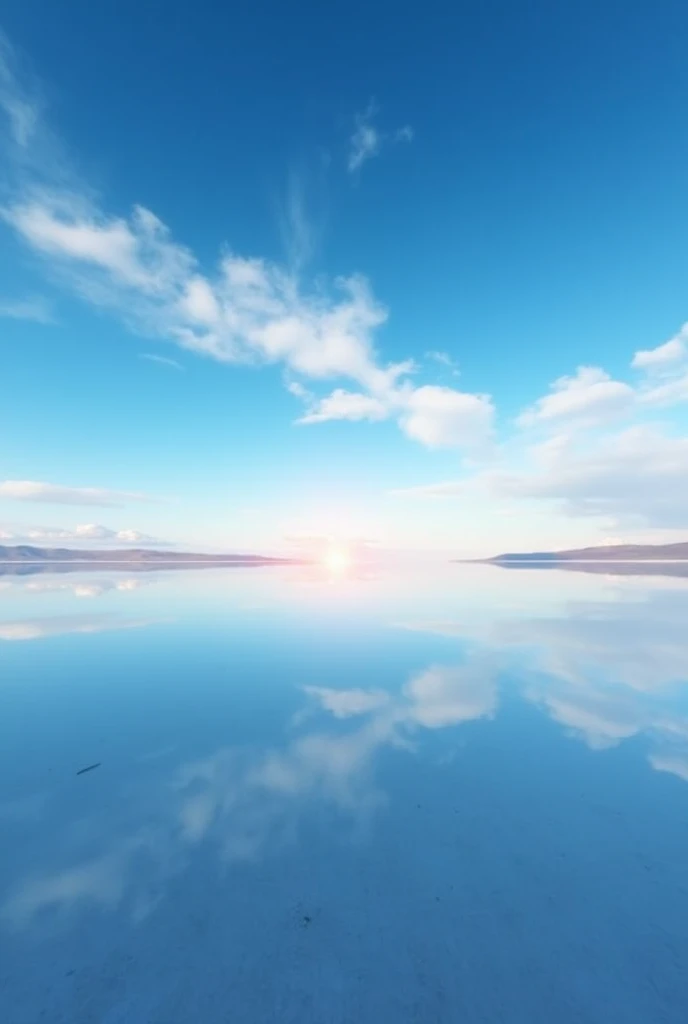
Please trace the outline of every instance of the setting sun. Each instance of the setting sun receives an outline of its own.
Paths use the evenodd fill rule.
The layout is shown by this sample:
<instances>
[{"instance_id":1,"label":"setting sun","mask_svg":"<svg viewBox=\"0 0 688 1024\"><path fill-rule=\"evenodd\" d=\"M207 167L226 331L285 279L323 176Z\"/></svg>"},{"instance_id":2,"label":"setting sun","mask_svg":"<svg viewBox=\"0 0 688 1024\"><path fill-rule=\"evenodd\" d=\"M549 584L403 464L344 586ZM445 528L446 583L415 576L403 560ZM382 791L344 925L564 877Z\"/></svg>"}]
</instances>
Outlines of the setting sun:
<instances>
[{"instance_id":1,"label":"setting sun","mask_svg":"<svg viewBox=\"0 0 688 1024\"><path fill-rule=\"evenodd\" d=\"M346 571L351 563L351 558L347 549L336 547L327 550L323 557L323 563L327 569L334 573L341 573Z\"/></svg>"}]
</instances>

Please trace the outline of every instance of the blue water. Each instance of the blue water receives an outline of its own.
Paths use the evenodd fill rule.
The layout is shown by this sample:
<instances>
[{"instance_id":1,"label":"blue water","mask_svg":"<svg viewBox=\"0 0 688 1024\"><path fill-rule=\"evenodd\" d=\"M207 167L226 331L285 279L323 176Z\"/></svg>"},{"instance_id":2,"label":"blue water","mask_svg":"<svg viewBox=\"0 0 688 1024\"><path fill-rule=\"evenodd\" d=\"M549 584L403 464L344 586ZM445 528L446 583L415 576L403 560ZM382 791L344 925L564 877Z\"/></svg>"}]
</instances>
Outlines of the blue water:
<instances>
[{"instance_id":1,"label":"blue water","mask_svg":"<svg viewBox=\"0 0 688 1024\"><path fill-rule=\"evenodd\" d=\"M316 568L0 575L0 1020L5 1024L320 1024L435 1022L534 1024L686 1024L688 1000L688 579L604 575L569 571L449 565L420 573L385 570L333 577Z\"/></svg>"}]
</instances>

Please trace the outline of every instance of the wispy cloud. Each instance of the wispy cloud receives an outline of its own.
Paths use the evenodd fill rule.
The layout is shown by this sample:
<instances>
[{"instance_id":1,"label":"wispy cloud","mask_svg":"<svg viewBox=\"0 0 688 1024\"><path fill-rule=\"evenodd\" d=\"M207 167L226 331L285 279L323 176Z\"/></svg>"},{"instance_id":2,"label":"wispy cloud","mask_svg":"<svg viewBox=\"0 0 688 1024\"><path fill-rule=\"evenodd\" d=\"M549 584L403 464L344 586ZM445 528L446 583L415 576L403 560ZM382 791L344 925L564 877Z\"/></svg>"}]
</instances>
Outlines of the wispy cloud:
<instances>
[{"instance_id":1,"label":"wispy cloud","mask_svg":"<svg viewBox=\"0 0 688 1024\"><path fill-rule=\"evenodd\" d=\"M0 482L0 499L31 502L73 505L115 507L134 502L155 501L154 497L138 492L131 492L89 487L73 487L38 481L24 481L6 480Z\"/></svg>"},{"instance_id":2,"label":"wispy cloud","mask_svg":"<svg viewBox=\"0 0 688 1024\"><path fill-rule=\"evenodd\" d=\"M290 273L298 278L314 259L323 233L325 217L325 192L322 168L309 171L305 168L297 169L293 167L288 176L285 198L278 205L279 224Z\"/></svg>"},{"instance_id":3,"label":"wispy cloud","mask_svg":"<svg viewBox=\"0 0 688 1024\"><path fill-rule=\"evenodd\" d=\"M414 131L410 125L406 125L392 132L383 132L375 125L374 121L379 112L376 102L372 99L366 109L355 116L355 128L349 140L349 149L347 166L350 173L357 173L365 163L374 157L379 155L383 147L389 143L410 143L414 138Z\"/></svg>"},{"instance_id":4,"label":"wispy cloud","mask_svg":"<svg viewBox=\"0 0 688 1024\"><path fill-rule=\"evenodd\" d=\"M415 133L413 129L410 125L406 125L394 132L394 140L398 142L409 142L413 141L415 137Z\"/></svg>"},{"instance_id":5,"label":"wispy cloud","mask_svg":"<svg viewBox=\"0 0 688 1024\"><path fill-rule=\"evenodd\" d=\"M49 303L42 297L36 296L17 300L5 299L0 298L0 317L21 320L27 320L46 325L54 324L55 320Z\"/></svg>"},{"instance_id":6,"label":"wispy cloud","mask_svg":"<svg viewBox=\"0 0 688 1024\"><path fill-rule=\"evenodd\" d=\"M39 105L34 91L29 91L21 85L24 74L19 71L19 63L16 52L4 33L0 29L0 109L4 114L9 124L11 141L22 150L30 144L39 120Z\"/></svg>"},{"instance_id":7,"label":"wispy cloud","mask_svg":"<svg viewBox=\"0 0 688 1024\"><path fill-rule=\"evenodd\" d=\"M355 116L355 129L350 139L350 144L348 160L348 170L353 173L359 170L365 162L378 154L382 145L382 141L379 130L373 125L372 120L377 112L377 107L372 101L364 112Z\"/></svg>"},{"instance_id":8,"label":"wispy cloud","mask_svg":"<svg viewBox=\"0 0 688 1024\"><path fill-rule=\"evenodd\" d=\"M437 350L426 352L426 358L436 363L450 371L453 376L460 376L460 372L459 365L455 359L446 352Z\"/></svg>"},{"instance_id":9,"label":"wispy cloud","mask_svg":"<svg viewBox=\"0 0 688 1024\"><path fill-rule=\"evenodd\" d=\"M186 369L178 361L172 358L148 353L140 353L139 358L180 371L184 371Z\"/></svg>"}]
</instances>

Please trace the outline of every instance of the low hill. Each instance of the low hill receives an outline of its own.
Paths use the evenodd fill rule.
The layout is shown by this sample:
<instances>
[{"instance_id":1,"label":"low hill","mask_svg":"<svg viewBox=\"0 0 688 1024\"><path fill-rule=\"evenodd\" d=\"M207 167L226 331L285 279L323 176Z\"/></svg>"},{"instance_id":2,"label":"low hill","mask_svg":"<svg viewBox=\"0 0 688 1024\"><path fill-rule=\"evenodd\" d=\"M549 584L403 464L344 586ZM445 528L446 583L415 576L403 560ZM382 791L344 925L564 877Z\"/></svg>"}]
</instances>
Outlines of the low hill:
<instances>
[{"instance_id":1,"label":"low hill","mask_svg":"<svg viewBox=\"0 0 688 1024\"><path fill-rule=\"evenodd\" d=\"M235 554L206 554L146 549L90 550L59 548L47 548L28 545L6 546L0 544L0 562L23 563L63 563L67 562L82 563L132 564L139 563L194 563L218 565L225 564L283 564L290 560L255 555Z\"/></svg>"},{"instance_id":2,"label":"low hill","mask_svg":"<svg viewBox=\"0 0 688 1024\"><path fill-rule=\"evenodd\" d=\"M681 561L688 560L688 541L664 545L611 545L553 552L505 553L486 560L493 563L561 562L576 561L612 561L623 562L646 561Z\"/></svg>"}]
</instances>

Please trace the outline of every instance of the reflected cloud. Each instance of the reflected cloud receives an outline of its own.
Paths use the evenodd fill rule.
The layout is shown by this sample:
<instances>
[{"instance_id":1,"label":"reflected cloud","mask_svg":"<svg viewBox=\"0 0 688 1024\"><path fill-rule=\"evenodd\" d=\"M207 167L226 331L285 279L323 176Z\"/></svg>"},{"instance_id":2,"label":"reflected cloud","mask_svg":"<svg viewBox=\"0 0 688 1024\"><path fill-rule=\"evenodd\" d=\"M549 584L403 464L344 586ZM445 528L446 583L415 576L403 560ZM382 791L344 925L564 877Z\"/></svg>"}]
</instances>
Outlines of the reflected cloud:
<instances>
[{"instance_id":1,"label":"reflected cloud","mask_svg":"<svg viewBox=\"0 0 688 1024\"><path fill-rule=\"evenodd\" d=\"M222 748L208 757L186 762L162 782L154 796L158 823L116 842L112 849L74 866L27 878L12 891L0 911L6 926L24 929L47 912L59 920L87 905L110 911L125 906L134 920L140 920L157 905L150 891L159 892L161 882L184 870L197 845L210 842L224 863L246 862L296 843L304 815L319 803L336 812L330 827L340 831L344 842L355 842L364 835L376 810L385 803L386 797L374 780L374 758L383 746L413 753L415 736L423 729L433 730L492 715L497 707L494 674L487 664L451 666L431 666L411 677L397 695L379 690L303 687L306 697L333 725L302 732L281 747L261 751L247 748ZM356 726L346 730L348 719Z\"/></svg>"},{"instance_id":2,"label":"reflected cloud","mask_svg":"<svg viewBox=\"0 0 688 1024\"><path fill-rule=\"evenodd\" d=\"M77 867L59 872L53 875L28 881L8 900L3 909L3 917L12 925L16 927L26 924L37 914L49 910L62 911L84 900L96 903L106 908L114 908L121 900L125 883L125 870L128 858L125 851L118 851Z\"/></svg>"},{"instance_id":3,"label":"reflected cloud","mask_svg":"<svg viewBox=\"0 0 688 1024\"><path fill-rule=\"evenodd\" d=\"M0 580L0 589L16 591L31 595L58 594L66 594L82 599L96 598L112 592L118 592L125 593L134 591L157 581L151 578L139 579L134 578L121 580L107 578L92 580L66 580L59 578L36 579L31 577L27 579L21 578Z\"/></svg>"},{"instance_id":4,"label":"reflected cloud","mask_svg":"<svg viewBox=\"0 0 688 1024\"><path fill-rule=\"evenodd\" d=\"M561 612L536 618L520 618L512 612L481 623L439 621L405 623L401 628L432 633L493 650L502 667L517 675L523 697L539 707L574 736L596 751L613 747L633 737L644 736L650 745L649 763L658 770L668 771L688 781L688 716L675 708L677 689L688 682L688 589L663 591L648 590L630 600L616 602L571 602Z\"/></svg>"},{"instance_id":5,"label":"reflected cloud","mask_svg":"<svg viewBox=\"0 0 688 1024\"><path fill-rule=\"evenodd\" d=\"M104 818L80 823L89 838L91 856L24 879L7 896L0 913L7 926L25 928L43 918L65 920L81 908L117 909L139 921L153 910L167 881L186 869L201 846L224 864L251 863L297 845L306 835L315 810L325 816L329 830L347 844L364 840L386 800L380 767L386 757L411 757L438 731L493 719L499 707L499 676L506 673L525 699L578 741L597 751L613 749L635 738L646 745L648 762L655 770L688 782L688 714L677 708L676 695L688 679L688 591L649 589L625 591L621 600L573 600L537 604L538 613L525 615L512 600L473 618L468 600L455 620L447 614L448 603L426 621L409 621L402 628L443 637L461 644L461 656L435 661L404 679L399 688L303 686L305 710L293 717L285 740L266 747L226 746L168 769L170 747L153 748L135 766L158 781L146 793L143 817L148 825L107 842ZM154 622L96 615L0 623L0 639L14 640L144 626ZM6 819L28 821L45 806L19 803L0 810ZM449 743L443 764L454 755Z\"/></svg>"},{"instance_id":6,"label":"reflected cloud","mask_svg":"<svg viewBox=\"0 0 688 1024\"><path fill-rule=\"evenodd\" d=\"M336 718L345 718L350 716L363 714L380 708L389 703L390 697L388 693L381 691L359 689L343 690L334 690L322 687L304 687L304 692L318 700L324 709L331 712Z\"/></svg>"},{"instance_id":7,"label":"reflected cloud","mask_svg":"<svg viewBox=\"0 0 688 1024\"><path fill-rule=\"evenodd\" d=\"M681 755L650 755L649 760L653 767L658 770L672 774L688 782L688 750Z\"/></svg>"},{"instance_id":8,"label":"reflected cloud","mask_svg":"<svg viewBox=\"0 0 688 1024\"><path fill-rule=\"evenodd\" d=\"M122 619L115 616L58 616L50 618L38 618L6 622L0 621L0 641L24 641L40 639L68 634L91 634L114 630L142 628L159 622L162 620L148 619Z\"/></svg>"},{"instance_id":9,"label":"reflected cloud","mask_svg":"<svg viewBox=\"0 0 688 1024\"><path fill-rule=\"evenodd\" d=\"M451 667L433 666L410 681L406 686L404 692L411 702L409 714L414 721L427 728L438 728L491 715L495 712L497 704L496 682L493 668L478 668L471 666Z\"/></svg>"}]
</instances>

